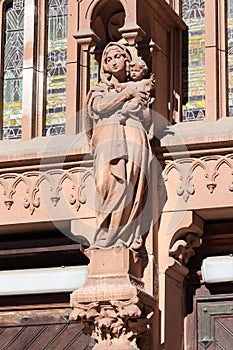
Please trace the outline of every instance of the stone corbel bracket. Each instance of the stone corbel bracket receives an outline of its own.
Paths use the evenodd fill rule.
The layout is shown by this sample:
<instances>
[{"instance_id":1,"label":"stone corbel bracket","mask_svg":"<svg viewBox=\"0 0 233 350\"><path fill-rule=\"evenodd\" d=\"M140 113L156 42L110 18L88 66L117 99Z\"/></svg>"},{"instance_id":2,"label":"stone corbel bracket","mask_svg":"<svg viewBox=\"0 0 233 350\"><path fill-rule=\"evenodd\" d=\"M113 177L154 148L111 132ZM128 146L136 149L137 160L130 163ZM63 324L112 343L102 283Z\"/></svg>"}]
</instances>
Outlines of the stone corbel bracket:
<instances>
[{"instance_id":1,"label":"stone corbel bracket","mask_svg":"<svg viewBox=\"0 0 233 350\"><path fill-rule=\"evenodd\" d=\"M90 29L88 30L81 30L79 31L75 34L73 36L82 47L84 51L89 51L91 47L95 46L98 41L100 41L100 38Z\"/></svg>"},{"instance_id":2,"label":"stone corbel bracket","mask_svg":"<svg viewBox=\"0 0 233 350\"><path fill-rule=\"evenodd\" d=\"M188 233L182 238L184 239L178 239L172 246L169 250L169 255L184 265L185 265L189 262L190 257L195 255L195 248L197 248L202 245L202 240L197 234L193 233Z\"/></svg>"},{"instance_id":3,"label":"stone corbel bracket","mask_svg":"<svg viewBox=\"0 0 233 350\"><path fill-rule=\"evenodd\" d=\"M195 212L191 212L187 211L186 213L183 213L183 216L180 222L178 227L176 227L176 232L174 232L170 242L169 249L169 256L171 257L180 263L185 266L188 262L191 256L195 256L195 248L201 247L202 241L202 236L204 228L204 222Z\"/></svg>"},{"instance_id":4,"label":"stone corbel bracket","mask_svg":"<svg viewBox=\"0 0 233 350\"><path fill-rule=\"evenodd\" d=\"M130 46L135 46L137 42L138 42L144 38L146 34L140 26L133 22L134 23L129 23L125 24L122 28L119 29L119 32L121 32L123 38L128 42Z\"/></svg>"},{"instance_id":5,"label":"stone corbel bracket","mask_svg":"<svg viewBox=\"0 0 233 350\"><path fill-rule=\"evenodd\" d=\"M193 211L188 211L172 212L166 212L162 214L160 227L159 232L160 241L159 250L165 253L161 254L161 258L160 269L164 272L168 266L173 266L175 260L180 265L186 266L191 256L195 255L195 249L202 245L202 237L204 230L204 220L197 214Z\"/></svg>"},{"instance_id":6,"label":"stone corbel bracket","mask_svg":"<svg viewBox=\"0 0 233 350\"><path fill-rule=\"evenodd\" d=\"M140 265L140 259L134 259L133 252L125 248L113 248L106 250L90 250L88 254L91 262L89 266L90 272L82 288L72 293L71 298L71 305L73 309L70 315L70 320L75 321L77 320L82 321L85 326L85 332L98 341L94 349L108 350L112 349L136 350L140 348L142 350L150 350L150 331L153 314L153 310L155 306L155 299L144 291L143 284L137 274L137 269L134 265Z\"/></svg>"},{"instance_id":7,"label":"stone corbel bracket","mask_svg":"<svg viewBox=\"0 0 233 350\"><path fill-rule=\"evenodd\" d=\"M77 320L81 320L85 327L85 333L89 334L97 340L99 345L96 346L95 349L106 347L106 349L110 348L116 344L121 344L126 347L123 349L137 349L136 343L136 339L149 333L153 315L152 307L146 306L140 297L135 295L135 296L127 300L114 300L94 302L87 304L82 304L78 303L73 300L72 301L73 310L70 316L70 320L76 321ZM133 343L135 347L131 347Z\"/></svg>"}]
</instances>

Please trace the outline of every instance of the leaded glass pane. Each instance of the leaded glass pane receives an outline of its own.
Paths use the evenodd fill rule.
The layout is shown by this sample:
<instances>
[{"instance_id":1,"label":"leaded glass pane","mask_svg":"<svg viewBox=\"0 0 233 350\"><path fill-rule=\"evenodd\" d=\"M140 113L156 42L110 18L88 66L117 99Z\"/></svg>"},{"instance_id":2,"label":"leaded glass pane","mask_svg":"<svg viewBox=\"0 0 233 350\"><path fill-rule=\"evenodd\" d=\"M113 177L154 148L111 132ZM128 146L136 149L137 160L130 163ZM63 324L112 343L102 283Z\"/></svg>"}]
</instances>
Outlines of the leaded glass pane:
<instances>
[{"instance_id":1,"label":"leaded glass pane","mask_svg":"<svg viewBox=\"0 0 233 350\"><path fill-rule=\"evenodd\" d=\"M229 116L233 116L233 2L232 0L228 0L228 101L229 109L228 114Z\"/></svg>"},{"instance_id":2,"label":"leaded glass pane","mask_svg":"<svg viewBox=\"0 0 233 350\"><path fill-rule=\"evenodd\" d=\"M183 121L202 120L205 116L205 49L204 26L204 22L205 8L203 0L182 0L182 18L188 26L188 73L187 77L188 81L187 84L188 88L187 95L187 103L183 107Z\"/></svg>"},{"instance_id":3,"label":"leaded glass pane","mask_svg":"<svg viewBox=\"0 0 233 350\"><path fill-rule=\"evenodd\" d=\"M94 56L94 54L91 54L90 57L90 87L92 87L96 85L99 81L99 65Z\"/></svg>"},{"instance_id":4,"label":"leaded glass pane","mask_svg":"<svg viewBox=\"0 0 233 350\"><path fill-rule=\"evenodd\" d=\"M48 45L47 68L47 95L46 118L47 134L50 135L50 130L58 130L52 134L64 133L64 127L66 111L66 70L67 48L67 30L68 8L68 0L48 0ZM55 126L59 126L58 127L54 129Z\"/></svg>"},{"instance_id":5,"label":"leaded glass pane","mask_svg":"<svg viewBox=\"0 0 233 350\"><path fill-rule=\"evenodd\" d=\"M22 93L23 71L23 62L24 40L24 4L23 0L14 0L8 7L6 11L5 37L4 54L4 80L3 103L3 138L19 138L21 135L22 111Z\"/></svg>"}]
</instances>

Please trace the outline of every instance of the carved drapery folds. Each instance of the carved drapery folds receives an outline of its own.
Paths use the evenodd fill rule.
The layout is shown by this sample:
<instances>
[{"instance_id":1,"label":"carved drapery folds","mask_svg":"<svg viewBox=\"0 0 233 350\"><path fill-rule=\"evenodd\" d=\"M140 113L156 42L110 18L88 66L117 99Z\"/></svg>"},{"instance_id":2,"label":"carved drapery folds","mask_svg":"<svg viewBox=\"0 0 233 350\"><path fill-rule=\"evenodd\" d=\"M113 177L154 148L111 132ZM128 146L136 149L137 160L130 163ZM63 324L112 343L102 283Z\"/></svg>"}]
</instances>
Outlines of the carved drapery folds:
<instances>
[{"instance_id":1,"label":"carved drapery folds","mask_svg":"<svg viewBox=\"0 0 233 350\"><path fill-rule=\"evenodd\" d=\"M150 335L150 325L152 321L154 305L155 301L153 297L145 293L142 282L140 278L142 261L137 256L135 260L135 252L124 248L113 248L106 250L89 250L87 254L91 261L89 266L90 272L83 287L72 294L71 299L71 304L73 310L70 316L70 320L80 320L84 323L86 332L96 339L97 343L94 349L99 349L106 350L111 348L115 349L128 350L139 349L137 343L141 341L145 345L140 345L140 349L145 350L150 350L147 339Z\"/></svg>"},{"instance_id":2,"label":"carved drapery folds","mask_svg":"<svg viewBox=\"0 0 233 350\"><path fill-rule=\"evenodd\" d=\"M127 1L82 0L77 3L79 20L77 32L73 34L78 43L79 61L80 93L78 97L80 109L88 112L94 121L87 129L95 131L95 123L102 127L93 137L95 170L101 169L100 174L95 174L99 205L96 211L97 225L94 243L90 252L90 273L83 287L72 294L71 303L73 309L71 320L81 319L85 323L90 334L97 339L96 349L151 349L151 345L144 339L144 334L149 334L151 315L155 299L145 293L140 275L137 270L138 262L132 260L132 249L141 249L145 238L153 225L148 218L150 210L146 211L145 220L138 209L145 207L144 195L147 185L144 180L149 170L149 141L146 132L150 126L150 113L147 113L147 128L136 128L141 133L129 132L131 125L141 124L149 105L137 93L141 88L124 96L121 84L131 81L127 67L133 58L141 56L152 73L158 74L162 87L168 79L167 73L172 64L169 58L169 38L173 35L179 40L183 26L166 2L156 1L143 2L138 0ZM84 102L92 84L90 70L91 64L94 60L98 62L101 81L100 86L92 86L87 105ZM133 95L137 98L137 106L147 107L141 110L142 119L137 115L133 118L136 108L132 108L122 115L119 102L131 101ZM170 86L159 92L162 103L158 103L158 113L166 116L169 97L167 92L174 89ZM111 67L113 55L104 50L114 43L118 45L118 61L124 60L125 67ZM130 158L131 154L125 152L138 142L147 151L143 153L137 147L133 153L137 159ZM102 126L111 118L114 123L114 135ZM131 142L131 147L114 147L113 139L121 141L121 146ZM175 76L174 87L180 94L181 84ZM110 95L123 99L106 102ZM135 173L138 168L138 180L131 179L131 175ZM108 199L110 204L115 203L112 211L106 206ZM100 158L110 149L110 158ZM112 190L116 188L119 200L116 205L115 194ZM132 190L126 186L123 191L123 184L132 184ZM179 45L175 45L179 57L181 51ZM105 145L102 154L99 147L101 143ZM131 172L130 168L131 164L137 164ZM113 154L112 150L118 150L118 155ZM141 272L143 263L141 260L139 269ZM143 220L147 229L142 229ZM83 118L79 123L83 129ZM141 189L136 196L135 189ZM125 85L126 89L132 89L129 85ZM152 240L150 250L154 248ZM129 134L134 135L132 141ZM103 111L103 105L108 107ZM124 166L127 158L127 167ZM127 199L125 206L123 200ZM129 176L124 175L128 171ZM116 214L113 218L114 209ZM113 179L109 180L111 174ZM102 162L102 167L98 166Z\"/></svg>"}]
</instances>

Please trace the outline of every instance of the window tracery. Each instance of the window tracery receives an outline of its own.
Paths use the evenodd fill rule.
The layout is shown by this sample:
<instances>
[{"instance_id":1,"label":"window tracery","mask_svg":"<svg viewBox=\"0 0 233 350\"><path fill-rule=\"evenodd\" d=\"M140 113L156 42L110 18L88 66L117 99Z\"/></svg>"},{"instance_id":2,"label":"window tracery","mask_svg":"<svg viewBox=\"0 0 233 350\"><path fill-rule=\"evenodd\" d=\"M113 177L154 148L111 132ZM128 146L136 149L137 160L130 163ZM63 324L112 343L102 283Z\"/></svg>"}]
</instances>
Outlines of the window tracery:
<instances>
[{"instance_id":1,"label":"window tracery","mask_svg":"<svg viewBox=\"0 0 233 350\"><path fill-rule=\"evenodd\" d=\"M68 8L68 0L48 0L48 41L47 64L47 94L46 117L46 126L53 126L54 131L54 124L65 124L66 106L66 71L67 49L67 30ZM64 132L64 126L61 130Z\"/></svg>"},{"instance_id":2,"label":"window tracery","mask_svg":"<svg viewBox=\"0 0 233 350\"><path fill-rule=\"evenodd\" d=\"M4 50L4 71L3 94L3 138L7 139L14 138L20 138L21 134L22 114L22 94L23 72L23 63L24 41L24 0L15 0L6 9L5 35Z\"/></svg>"},{"instance_id":3,"label":"window tracery","mask_svg":"<svg viewBox=\"0 0 233 350\"><path fill-rule=\"evenodd\" d=\"M205 116L205 37L204 32L205 2L202 0L182 0L182 18L188 26L188 74L187 78L188 80L188 102L183 107L183 121L202 120Z\"/></svg>"}]
</instances>

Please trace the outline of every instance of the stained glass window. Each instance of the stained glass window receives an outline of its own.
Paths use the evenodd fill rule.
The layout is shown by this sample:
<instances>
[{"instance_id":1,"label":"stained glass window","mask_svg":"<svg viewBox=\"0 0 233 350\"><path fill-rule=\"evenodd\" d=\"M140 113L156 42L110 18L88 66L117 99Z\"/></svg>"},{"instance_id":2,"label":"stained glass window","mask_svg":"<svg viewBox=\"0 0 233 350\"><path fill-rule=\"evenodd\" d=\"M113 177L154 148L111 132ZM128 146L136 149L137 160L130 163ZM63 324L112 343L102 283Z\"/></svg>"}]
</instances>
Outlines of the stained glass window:
<instances>
[{"instance_id":1,"label":"stained glass window","mask_svg":"<svg viewBox=\"0 0 233 350\"><path fill-rule=\"evenodd\" d=\"M90 57L90 87L92 87L96 85L99 81L99 65L97 61L95 60L94 55L95 54L91 54Z\"/></svg>"},{"instance_id":2,"label":"stained glass window","mask_svg":"<svg viewBox=\"0 0 233 350\"><path fill-rule=\"evenodd\" d=\"M229 116L233 116L233 2L232 0L228 0L228 32L227 30L228 36L228 101L229 109L228 114Z\"/></svg>"},{"instance_id":3,"label":"stained glass window","mask_svg":"<svg viewBox=\"0 0 233 350\"><path fill-rule=\"evenodd\" d=\"M48 0L48 45L47 68L47 95L46 116L47 134L51 134L49 130L55 130L52 134L63 133L64 131L64 127L59 127L65 123L66 107L66 70L67 48L67 30L68 8L68 0Z\"/></svg>"},{"instance_id":4,"label":"stained glass window","mask_svg":"<svg viewBox=\"0 0 233 350\"><path fill-rule=\"evenodd\" d=\"M8 7L6 11L5 36L4 53L4 82L3 105L3 122L4 138L13 138L20 137L21 133L22 113L22 97L23 63L24 39L24 4L23 0L14 0Z\"/></svg>"},{"instance_id":5,"label":"stained glass window","mask_svg":"<svg viewBox=\"0 0 233 350\"><path fill-rule=\"evenodd\" d=\"M188 26L188 72L187 77L188 81L187 84L187 103L183 107L183 121L202 120L205 116L205 49L204 26L204 19L205 11L204 0L182 0L182 18Z\"/></svg>"}]
</instances>

